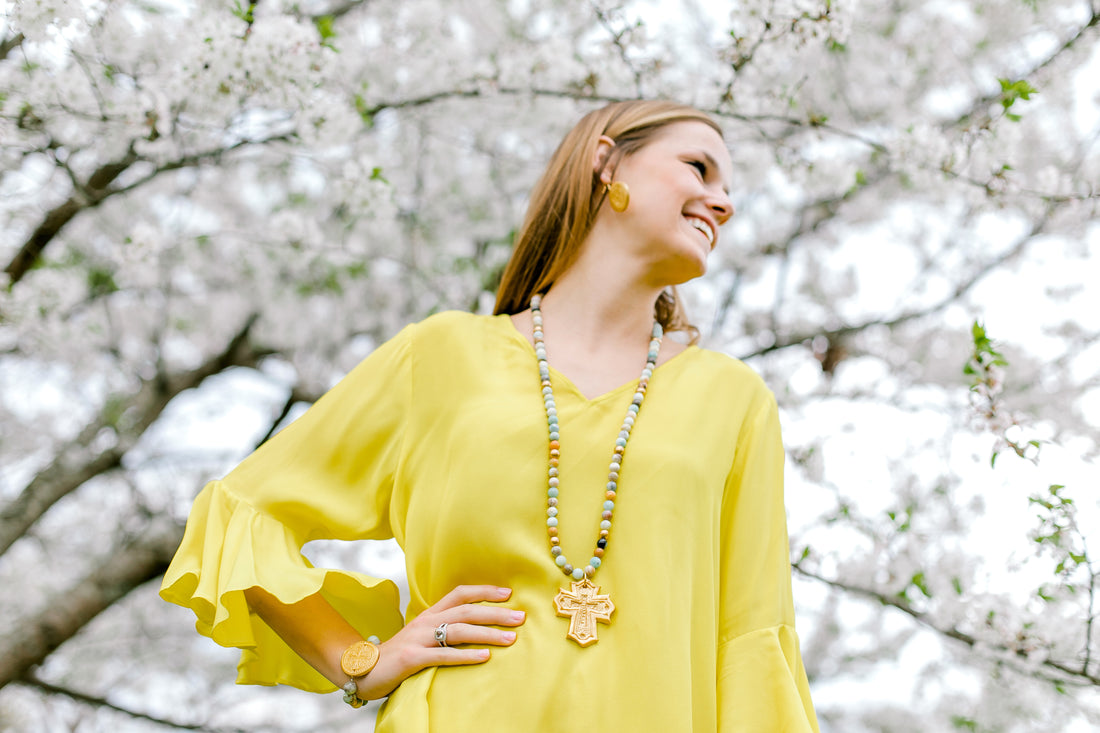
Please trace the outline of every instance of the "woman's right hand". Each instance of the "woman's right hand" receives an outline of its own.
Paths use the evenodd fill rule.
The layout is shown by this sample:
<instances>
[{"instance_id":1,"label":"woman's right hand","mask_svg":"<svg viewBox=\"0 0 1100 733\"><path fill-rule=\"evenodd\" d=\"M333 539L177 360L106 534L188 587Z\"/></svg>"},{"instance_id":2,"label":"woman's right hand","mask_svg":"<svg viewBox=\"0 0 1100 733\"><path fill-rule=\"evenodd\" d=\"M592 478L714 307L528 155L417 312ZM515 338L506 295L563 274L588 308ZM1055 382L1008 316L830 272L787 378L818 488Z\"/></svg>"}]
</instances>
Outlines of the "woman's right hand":
<instances>
[{"instance_id":1,"label":"woman's right hand","mask_svg":"<svg viewBox=\"0 0 1100 733\"><path fill-rule=\"evenodd\" d=\"M411 620L394 636L381 644L379 660L370 673L357 680L359 698L366 700L385 697L409 676L427 667L481 664L490 658L490 650L464 647L470 644L501 646L510 646L516 639L516 631L491 628L495 626L516 627L524 623L526 613L508 607L480 605L483 601L498 603L507 600L511 594L511 589L488 585L459 586ZM447 624L446 633L447 647L441 647L435 639L435 631L443 623Z\"/></svg>"}]
</instances>

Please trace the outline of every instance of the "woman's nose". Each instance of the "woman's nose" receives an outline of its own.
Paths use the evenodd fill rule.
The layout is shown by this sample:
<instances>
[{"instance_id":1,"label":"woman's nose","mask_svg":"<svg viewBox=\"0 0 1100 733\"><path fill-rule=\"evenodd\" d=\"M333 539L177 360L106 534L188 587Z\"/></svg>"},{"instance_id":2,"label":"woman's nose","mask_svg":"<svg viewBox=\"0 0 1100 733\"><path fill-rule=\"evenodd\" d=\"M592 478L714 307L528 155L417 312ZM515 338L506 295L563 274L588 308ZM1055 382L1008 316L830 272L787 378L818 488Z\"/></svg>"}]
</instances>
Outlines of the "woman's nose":
<instances>
[{"instance_id":1,"label":"woman's nose","mask_svg":"<svg viewBox=\"0 0 1100 733\"><path fill-rule=\"evenodd\" d=\"M716 214L719 225L723 225L734 215L735 211L732 202L727 193L723 192L721 194L714 197L708 202L708 207Z\"/></svg>"}]
</instances>

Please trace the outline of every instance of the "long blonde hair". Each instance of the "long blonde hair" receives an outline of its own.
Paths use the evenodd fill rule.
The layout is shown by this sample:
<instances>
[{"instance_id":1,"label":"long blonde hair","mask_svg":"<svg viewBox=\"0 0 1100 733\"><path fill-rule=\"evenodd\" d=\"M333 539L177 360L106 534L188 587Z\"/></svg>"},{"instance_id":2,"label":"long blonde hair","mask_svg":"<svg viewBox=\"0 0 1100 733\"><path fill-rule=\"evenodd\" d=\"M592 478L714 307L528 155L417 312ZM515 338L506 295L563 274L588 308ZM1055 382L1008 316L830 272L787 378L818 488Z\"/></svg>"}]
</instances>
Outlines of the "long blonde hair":
<instances>
[{"instance_id":1,"label":"long blonde hair","mask_svg":"<svg viewBox=\"0 0 1100 733\"><path fill-rule=\"evenodd\" d=\"M664 126L678 121L700 121L722 134L721 128L706 114L692 107L668 101L640 100L613 103L585 115L564 138L551 158L546 170L534 188L524 223L517 236L514 250L503 274L494 309L495 314L513 314L525 310L533 293L546 291L574 262L607 193L592 166L600 136L604 134L616 142L609 163L616 163L641 148ZM666 331L688 331L693 342L698 338L697 329L690 324L674 287L661 293L655 307L655 315Z\"/></svg>"}]
</instances>

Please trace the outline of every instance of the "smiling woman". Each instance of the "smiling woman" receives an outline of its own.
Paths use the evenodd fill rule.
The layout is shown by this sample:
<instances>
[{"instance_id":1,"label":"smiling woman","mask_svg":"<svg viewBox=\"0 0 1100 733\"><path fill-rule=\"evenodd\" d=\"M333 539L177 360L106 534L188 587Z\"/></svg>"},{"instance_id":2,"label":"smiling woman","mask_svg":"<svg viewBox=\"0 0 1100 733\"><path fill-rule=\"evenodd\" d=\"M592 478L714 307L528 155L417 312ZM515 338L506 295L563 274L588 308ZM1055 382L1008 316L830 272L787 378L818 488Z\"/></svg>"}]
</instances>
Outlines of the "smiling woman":
<instances>
[{"instance_id":1,"label":"smiling woman","mask_svg":"<svg viewBox=\"0 0 1100 733\"><path fill-rule=\"evenodd\" d=\"M692 331L673 288L704 272L720 226L733 215L727 188L731 164L717 124L695 109L667 102L626 102L591 112L565 137L539 184L500 289L495 316L443 313L407 328L373 353L307 413L199 496L161 595L196 611L200 630L223 644L242 647L239 682L292 684L314 692L343 688L350 704L388 696L376 729L406 733L522 730L817 731L794 624L782 480L784 458L774 396L740 361L662 337L667 331ZM343 539L395 537L405 551L411 600L402 620L394 584L353 573L313 568L299 554L303 542L324 537Z\"/></svg>"}]
</instances>

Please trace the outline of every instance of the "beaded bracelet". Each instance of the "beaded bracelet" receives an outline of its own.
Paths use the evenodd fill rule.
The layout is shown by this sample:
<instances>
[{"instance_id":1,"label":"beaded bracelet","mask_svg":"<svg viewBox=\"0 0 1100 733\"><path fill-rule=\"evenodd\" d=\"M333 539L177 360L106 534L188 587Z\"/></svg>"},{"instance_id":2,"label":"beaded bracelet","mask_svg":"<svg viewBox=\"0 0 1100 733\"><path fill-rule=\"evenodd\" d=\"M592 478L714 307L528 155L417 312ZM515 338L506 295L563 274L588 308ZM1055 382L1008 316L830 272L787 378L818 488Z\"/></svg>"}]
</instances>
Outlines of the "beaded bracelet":
<instances>
[{"instance_id":1,"label":"beaded bracelet","mask_svg":"<svg viewBox=\"0 0 1100 733\"><path fill-rule=\"evenodd\" d=\"M354 676L349 676L348 680L342 687L344 702L356 709L360 708L367 702L358 696L358 687ZM377 636L373 635L367 638L367 648L372 652L367 660L357 659L357 663L364 665L366 670L356 676L364 676L370 672L378 658L378 646L381 642ZM341 663L341 667L345 674L349 673L347 659L349 652L363 643L358 642L345 651Z\"/></svg>"}]
</instances>

